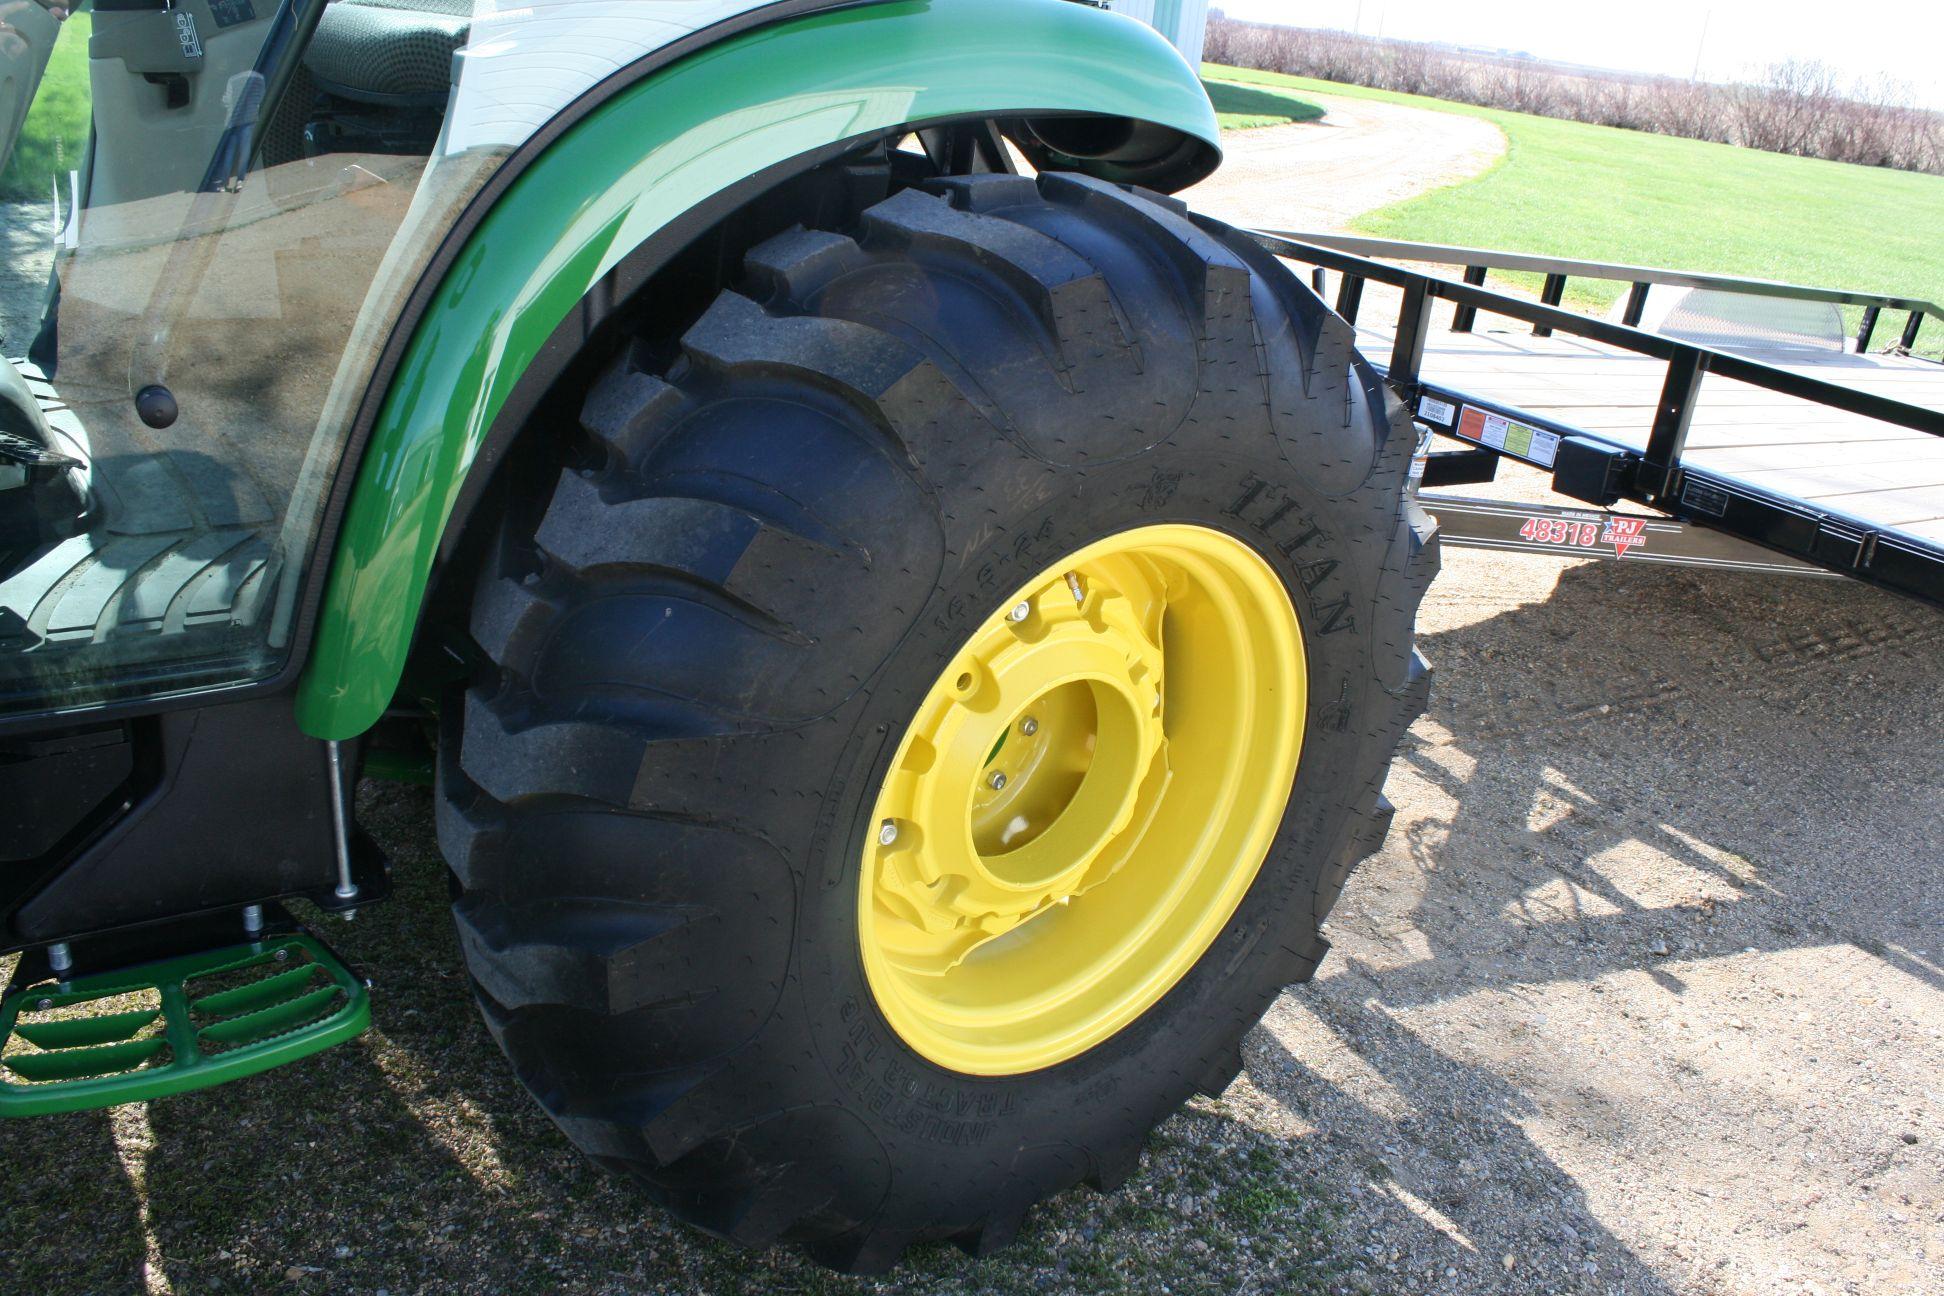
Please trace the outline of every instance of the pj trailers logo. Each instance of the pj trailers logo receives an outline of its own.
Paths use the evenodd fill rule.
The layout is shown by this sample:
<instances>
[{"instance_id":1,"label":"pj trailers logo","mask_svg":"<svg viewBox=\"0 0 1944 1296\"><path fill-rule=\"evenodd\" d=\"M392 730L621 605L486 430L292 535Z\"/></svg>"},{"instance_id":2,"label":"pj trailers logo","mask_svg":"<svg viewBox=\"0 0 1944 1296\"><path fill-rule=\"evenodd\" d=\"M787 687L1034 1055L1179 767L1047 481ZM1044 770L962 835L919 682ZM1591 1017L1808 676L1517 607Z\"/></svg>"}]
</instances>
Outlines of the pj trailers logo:
<instances>
[{"instance_id":1,"label":"pj trailers logo","mask_svg":"<svg viewBox=\"0 0 1944 1296\"><path fill-rule=\"evenodd\" d=\"M1612 544L1618 557L1624 557L1630 547L1645 545L1646 520L1641 518L1609 517L1605 522L1601 539L1602 544Z\"/></svg>"},{"instance_id":2,"label":"pj trailers logo","mask_svg":"<svg viewBox=\"0 0 1944 1296\"><path fill-rule=\"evenodd\" d=\"M1544 516L1526 517L1519 531L1520 538L1532 543L1583 549L1611 545L1617 557L1624 557L1631 548L1645 547L1647 519L1609 515L1598 521Z\"/></svg>"}]
</instances>

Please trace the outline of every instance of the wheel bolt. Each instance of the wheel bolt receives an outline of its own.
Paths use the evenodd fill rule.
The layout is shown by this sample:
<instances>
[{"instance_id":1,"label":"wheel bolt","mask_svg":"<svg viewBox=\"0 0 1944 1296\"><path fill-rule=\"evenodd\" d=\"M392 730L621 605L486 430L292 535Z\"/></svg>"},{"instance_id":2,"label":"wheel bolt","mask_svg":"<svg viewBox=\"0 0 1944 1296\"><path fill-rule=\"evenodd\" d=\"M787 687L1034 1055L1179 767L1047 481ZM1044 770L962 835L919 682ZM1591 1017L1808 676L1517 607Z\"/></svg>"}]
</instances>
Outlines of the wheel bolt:
<instances>
[{"instance_id":1,"label":"wheel bolt","mask_svg":"<svg viewBox=\"0 0 1944 1296\"><path fill-rule=\"evenodd\" d=\"M884 846L891 846L896 842L899 836L899 829L894 821L887 819L882 824L878 833L878 842Z\"/></svg>"},{"instance_id":2,"label":"wheel bolt","mask_svg":"<svg viewBox=\"0 0 1944 1296\"><path fill-rule=\"evenodd\" d=\"M52 998L41 998L36 1005L38 1011L48 1011L52 1009L54 1005Z\"/></svg>"},{"instance_id":3,"label":"wheel bolt","mask_svg":"<svg viewBox=\"0 0 1944 1296\"><path fill-rule=\"evenodd\" d=\"M1003 772L995 771L988 778L988 784L994 791L1003 790L1007 783L1007 777Z\"/></svg>"},{"instance_id":4,"label":"wheel bolt","mask_svg":"<svg viewBox=\"0 0 1944 1296\"><path fill-rule=\"evenodd\" d=\"M1022 622L1030 615L1031 608L1029 602L1021 602L1011 609L1008 615L1008 620L1015 623Z\"/></svg>"},{"instance_id":5,"label":"wheel bolt","mask_svg":"<svg viewBox=\"0 0 1944 1296\"><path fill-rule=\"evenodd\" d=\"M1020 725L1020 730L1023 735L1030 737L1038 732L1039 724L1036 718L1030 716L1023 719Z\"/></svg>"}]
</instances>

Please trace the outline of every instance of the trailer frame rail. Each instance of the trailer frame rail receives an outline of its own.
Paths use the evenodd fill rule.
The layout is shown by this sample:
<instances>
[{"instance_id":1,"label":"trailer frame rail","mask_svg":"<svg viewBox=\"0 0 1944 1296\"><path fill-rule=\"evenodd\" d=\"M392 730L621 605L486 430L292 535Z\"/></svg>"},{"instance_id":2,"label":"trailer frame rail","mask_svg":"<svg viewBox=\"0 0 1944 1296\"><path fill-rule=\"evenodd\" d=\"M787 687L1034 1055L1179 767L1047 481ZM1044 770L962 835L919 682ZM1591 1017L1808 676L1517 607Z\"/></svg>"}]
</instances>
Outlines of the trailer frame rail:
<instances>
[{"instance_id":1,"label":"trailer frame rail","mask_svg":"<svg viewBox=\"0 0 1944 1296\"><path fill-rule=\"evenodd\" d=\"M1935 437L1944 437L1944 413L1622 323L1586 316L1559 306L1569 275L1632 282L1627 318L1637 320L1645 284L1660 283L1860 305L1867 311L1908 310L1907 333L1913 341L1925 315L1944 311L1925 301L1584 261L1347 237L1250 230L1248 234L1271 254L1340 274L1337 312L1354 325L1367 281L1396 287L1402 294L1389 361L1372 359L1419 422L1468 444L1474 471L1436 471L1443 454L1433 456L1430 485L1490 479L1478 451L1552 469L1555 492L1604 508L1624 500L1656 509L1678 520L1726 533L1780 554L1944 608L1944 547L1847 514L1820 508L1683 462L1700 383L1710 374ZM1436 302L1454 305L1453 326L1464 332L1481 311L1530 323L1536 331L1564 333L1664 362L1663 380L1643 449L1425 376L1424 364ZM1546 274L1545 291L1537 302L1483 286L1486 266ZM1380 261L1362 252L1467 266L1463 282ZM1492 446L1462 431L1482 418L1501 420L1518 434Z\"/></svg>"}]
</instances>

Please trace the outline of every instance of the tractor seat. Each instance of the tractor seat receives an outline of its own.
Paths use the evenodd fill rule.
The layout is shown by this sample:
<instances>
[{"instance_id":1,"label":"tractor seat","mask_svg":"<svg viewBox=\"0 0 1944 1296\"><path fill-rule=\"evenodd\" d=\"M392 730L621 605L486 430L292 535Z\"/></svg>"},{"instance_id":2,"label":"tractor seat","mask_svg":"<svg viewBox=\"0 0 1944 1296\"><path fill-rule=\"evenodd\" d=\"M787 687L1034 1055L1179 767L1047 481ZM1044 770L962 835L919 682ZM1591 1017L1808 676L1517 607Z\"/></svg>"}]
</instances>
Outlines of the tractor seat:
<instances>
[{"instance_id":1,"label":"tractor seat","mask_svg":"<svg viewBox=\"0 0 1944 1296\"><path fill-rule=\"evenodd\" d=\"M451 88L453 55L467 43L475 0L334 0L324 9L304 62L321 89L340 97L371 104L406 107L443 107Z\"/></svg>"}]
</instances>

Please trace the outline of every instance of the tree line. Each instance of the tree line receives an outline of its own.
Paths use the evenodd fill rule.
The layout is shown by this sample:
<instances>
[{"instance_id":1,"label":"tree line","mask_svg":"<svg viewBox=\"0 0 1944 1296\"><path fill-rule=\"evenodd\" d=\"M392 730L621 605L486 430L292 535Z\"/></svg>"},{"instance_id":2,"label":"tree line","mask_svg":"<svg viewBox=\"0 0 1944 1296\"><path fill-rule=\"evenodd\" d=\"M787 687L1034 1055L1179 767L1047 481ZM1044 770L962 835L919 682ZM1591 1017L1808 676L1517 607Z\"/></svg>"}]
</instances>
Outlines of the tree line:
<instances>
[{"instance_id":1,"label":"tree line","mask_svg":"<svg viewBox=\"0 0 1944 1296\"><path fill-rule=\"evenodd\" d=\"M1209 23L1205 56L1210 62L1291 74L1595 124L1879 167L1944 174L1944 114L1914 106L1910 89L1887 78L1849 84L1820 61L1793 60L1769 66L1758 80L1735 84L1564 68L1527 58L1472 54L1424 43L1367 37L1348 33L1241 22L1215 12Z\"/></svg>"}]
</instances>

